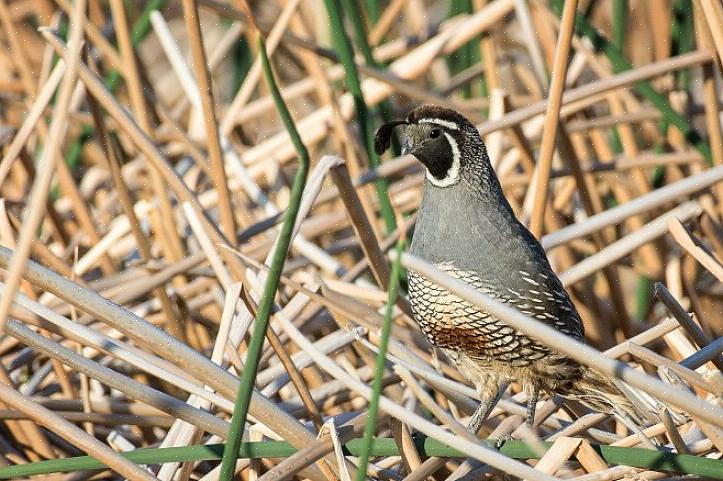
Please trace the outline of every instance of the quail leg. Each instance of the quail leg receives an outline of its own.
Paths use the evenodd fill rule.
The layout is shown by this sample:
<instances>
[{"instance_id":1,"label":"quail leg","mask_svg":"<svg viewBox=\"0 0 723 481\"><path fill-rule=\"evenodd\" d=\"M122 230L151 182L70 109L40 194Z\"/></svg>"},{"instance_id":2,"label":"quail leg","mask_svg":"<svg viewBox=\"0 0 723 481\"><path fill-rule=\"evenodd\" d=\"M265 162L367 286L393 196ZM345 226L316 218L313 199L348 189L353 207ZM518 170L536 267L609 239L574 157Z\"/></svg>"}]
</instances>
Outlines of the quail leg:
<instances>
[{"instance_id":1,"label":"quail leg","mask_svg":"<svg viewBox=\"0 0 723 481\"><path fill-rule=\"evenodd\" d=\"M499 387L495 396L490 399L484 399L480 401L480 404L472 416L467 428L470 432L476 435L478 431L500 399L507 387L507 382L499 386Z\"/></svg>"},{"instance_id":2,"label":"quail leg","mask_svg":"<svg viewBox=\"0 0 723 481\"><path fill-rule=\"evenodd\" d=\"M489 415L493 408L499 398L498 395L496 399L488 400L482 400L476 410L472 416L470 421L467 427L467 430L476 435L479 429Z\"/></svg>"},{"instance_id":3,"label":"quail leg","mask_svg":"<svg viewBox=\"0 0 723 481\"><path fill-rule=\"evenodd\" d=\"M528 397L525 426L534 433L534 422L537 400L538 402L539 389L535 388L529 393ZM506 441L514 439L512 432L499 437L495 443L495 447L500 450Z\"/></svg>"},{"instance_id":4,"label":"quail leg","mask_svg":"<svg viewBox=\"0 0 723 481\"><path fill-rule=\"evenodd\" d=\"M531 392L528 397L527 405L526 418L526 425L530 430L534 430L535 418L536 407L539 395L539 388L534 388Z\"/></svg>"}]
</instances>

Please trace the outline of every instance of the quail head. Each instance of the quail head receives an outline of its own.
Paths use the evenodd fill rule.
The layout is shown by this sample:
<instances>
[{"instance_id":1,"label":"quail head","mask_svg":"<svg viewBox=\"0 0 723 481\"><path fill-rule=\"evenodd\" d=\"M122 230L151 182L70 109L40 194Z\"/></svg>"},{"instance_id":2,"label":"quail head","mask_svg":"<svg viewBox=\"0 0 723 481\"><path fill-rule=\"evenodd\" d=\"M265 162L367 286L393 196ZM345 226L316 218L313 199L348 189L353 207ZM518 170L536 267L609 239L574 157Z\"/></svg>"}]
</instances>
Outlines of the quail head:
<instances>
[{"instance_id":1,"label":"quail head","mask_svg":"<svg viewBox=\"0 0 723 481\"><path fill-rule=\"evenodd\" d=\"M540 244L516 217L501 188L476 127L455 111L425 104L413 110L406 119L390 122L379 128L375 138L375 149L379 154L388 149L393 128L402 125L404 133L403 152L417 158L426 170L423 194L411 246L411 252L495 299L505 303L575 339L582 340L584 335L582 322L566 291L552 269ZM409 296L415 320L430 342L444 351L468 380L476 386L481 404L470 420L469 430L476 432L510 381L520 382L528 395L527 423L532 427L538 392L544 391L577 400L599 411L626 415L639 423L644 422L640 412L615 385L598 373L551 349L423 277L409 271Z\"/></svg>"}]
</instances>

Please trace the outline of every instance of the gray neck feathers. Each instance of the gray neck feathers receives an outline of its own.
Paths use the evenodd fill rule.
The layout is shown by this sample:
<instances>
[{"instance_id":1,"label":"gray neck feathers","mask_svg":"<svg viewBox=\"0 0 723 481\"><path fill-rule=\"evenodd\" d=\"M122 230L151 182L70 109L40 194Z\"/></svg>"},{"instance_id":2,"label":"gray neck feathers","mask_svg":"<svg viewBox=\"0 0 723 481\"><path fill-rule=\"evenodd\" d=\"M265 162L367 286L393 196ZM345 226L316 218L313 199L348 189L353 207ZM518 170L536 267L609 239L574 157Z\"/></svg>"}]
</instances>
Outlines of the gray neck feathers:
<instances>
[{"instance_id":1,"label":"gray neck feathers","mask_svg":"<svg viewBox=\"0 0 723 481\"><path fill-rule=\"evenodd\" d=\"M475 197L481 202L489 202L497 204L497 208L509 208L509 205L504 195L497 177L492 167L485 147L475 131L475 135L467 135L462 150L462 156L465 160L465 164L462 169L461 181L470 192Z\"/></svg>"},{"instance_id":2,"label":"gray neck feathers","mask_svg":"<svg viewBox=\"0 0 723 481\"><path fill-rule=\"evenodd\" d=\"M477 271L481 269L496 271L508 262L509 253L526 247L525 229L517 220L501 189L499 182L488 160L481 141L478 146L468 145L465 154L466 163L459 182L449 187L439 188L425 180L422 199L411 248L412 253L434 263L451 262L456 266ZM476 155L467 156L470 152L474 148Z\"/></svg>"}]
</instances>

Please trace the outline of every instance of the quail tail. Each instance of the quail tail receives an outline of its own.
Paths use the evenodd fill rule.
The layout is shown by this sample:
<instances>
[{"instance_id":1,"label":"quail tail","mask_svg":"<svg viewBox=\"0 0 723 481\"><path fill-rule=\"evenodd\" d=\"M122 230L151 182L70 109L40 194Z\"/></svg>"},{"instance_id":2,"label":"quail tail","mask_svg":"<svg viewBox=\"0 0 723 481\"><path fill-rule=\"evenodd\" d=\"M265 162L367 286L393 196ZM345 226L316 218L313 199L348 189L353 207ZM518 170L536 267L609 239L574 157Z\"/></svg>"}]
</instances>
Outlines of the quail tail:
<instances>
[{"instance_id":1,"label":"quail tail","mask_svg":"<svg viewBox=\"0 0 723 481\"><path fill-rule=\"evenodd\" d=\"M564 392L559 392L561 396L577 401L596 411L629 419L639 426L649 426L660 421L655 414L657 410L652 404L656 402L651 399L644 399L631 387L620 381L612 381L593 369L583 367L581 377L576 381Z\"/></svg>"}]
</instances>

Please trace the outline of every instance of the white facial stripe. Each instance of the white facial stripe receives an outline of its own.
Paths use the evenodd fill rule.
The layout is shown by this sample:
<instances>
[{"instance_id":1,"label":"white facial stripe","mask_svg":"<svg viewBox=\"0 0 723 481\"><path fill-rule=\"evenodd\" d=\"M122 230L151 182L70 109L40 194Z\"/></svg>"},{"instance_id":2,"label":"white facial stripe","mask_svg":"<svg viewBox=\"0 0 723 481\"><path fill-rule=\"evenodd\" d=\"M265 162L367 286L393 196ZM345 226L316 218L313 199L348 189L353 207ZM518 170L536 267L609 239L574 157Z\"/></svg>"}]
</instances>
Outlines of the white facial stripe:
<instances>
[{"instance_id":1,"label":"white facial stripe","mask_svg":"<svg viewBox=\"0 0 723 481\"><path fill-rule=\"evenodd\" d=\"M456 123L449 121L433 118L424 118L418 120L418 123L429 123L438 125L442 126L451 130L459 130L459 126Z\"/></svg>"},{"instance_id":2,"label":"white facial stripe","mask_svg":"<svg viewBox=\"0 0 723 481\"><path fill-rule=\"evenodd\" d=\"M426 178L435 186L441 188L448 187L455 184L459 181L461 163L460 158L460 153L458 145L455 139L449 134L445 132L444 134L451 148L453 156L452 163L446 175L443 179L437 179L427 171L426 174Z\"/></svg>"}]
</instances>

